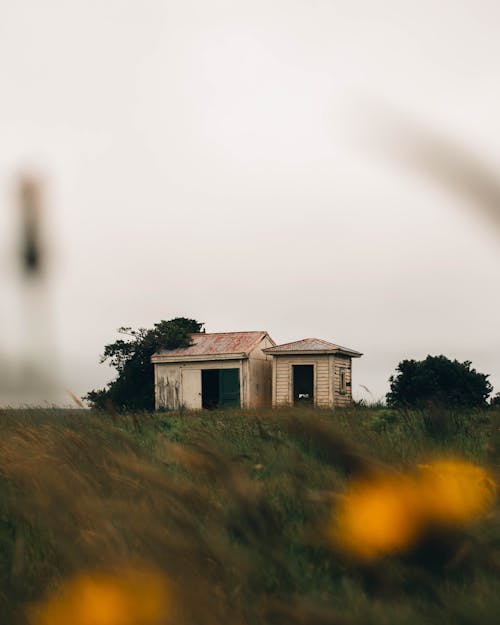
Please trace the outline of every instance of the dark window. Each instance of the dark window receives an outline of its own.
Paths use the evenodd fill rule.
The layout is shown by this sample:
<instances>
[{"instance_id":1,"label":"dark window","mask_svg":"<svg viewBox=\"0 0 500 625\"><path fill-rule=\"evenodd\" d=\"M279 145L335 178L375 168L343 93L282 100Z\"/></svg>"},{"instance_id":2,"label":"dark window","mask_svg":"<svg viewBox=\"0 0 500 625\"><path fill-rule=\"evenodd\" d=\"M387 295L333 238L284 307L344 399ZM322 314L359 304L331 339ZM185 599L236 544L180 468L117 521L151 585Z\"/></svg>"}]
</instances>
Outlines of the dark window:
<instances>
[{"instance_id":1,"label":"dark window","mask_svg":"<svg viewBox=\"0 0 500 625\"><path fill-rule=\"evenodd\" d=\"M339 383L339 387L340 393L345 394L347 391L347 374L346 369L342 368L341 370L340 368Z\"/></svg>"}]
</instances>

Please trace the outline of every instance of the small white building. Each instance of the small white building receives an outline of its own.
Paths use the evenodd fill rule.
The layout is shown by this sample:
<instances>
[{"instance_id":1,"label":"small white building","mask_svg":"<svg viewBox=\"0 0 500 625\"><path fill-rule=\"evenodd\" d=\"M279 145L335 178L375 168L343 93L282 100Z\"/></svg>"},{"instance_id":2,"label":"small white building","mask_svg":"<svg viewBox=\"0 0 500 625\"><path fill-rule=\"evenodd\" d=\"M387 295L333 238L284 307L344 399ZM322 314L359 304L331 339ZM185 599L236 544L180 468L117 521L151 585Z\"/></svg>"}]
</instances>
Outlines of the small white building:
<instances>
[{"instance_id":1,"label":"small white building","mask_svg":"<svg viewBox=\"0 0 500 625\"><path fill-rule=\"evenodd\" d=\"M192 335L192 345L171 350L160 350L152 356L151 361L154 365L155 385L155 408L178 409L182 407L190 409L237 407L244 408L270 406L272 394L272 357L263 350L275 346L274 342L265 331L248 332L202 333Z\"/></svg>"},{"instance_id":2,"label":"small white building","mask_svg":"<svg viewBox=\"0 0 500 625\"><path fill-rule=\"evenodd\" d=\"M324 408L349 405L352 400L351 382L352 378L352 359L362 356L360 352L339 346L323 340L314 338L308 338L303 340L265 348L264 353L273 357L272 374L272 406L312 405Z\"/></svg>"}]
</instances>

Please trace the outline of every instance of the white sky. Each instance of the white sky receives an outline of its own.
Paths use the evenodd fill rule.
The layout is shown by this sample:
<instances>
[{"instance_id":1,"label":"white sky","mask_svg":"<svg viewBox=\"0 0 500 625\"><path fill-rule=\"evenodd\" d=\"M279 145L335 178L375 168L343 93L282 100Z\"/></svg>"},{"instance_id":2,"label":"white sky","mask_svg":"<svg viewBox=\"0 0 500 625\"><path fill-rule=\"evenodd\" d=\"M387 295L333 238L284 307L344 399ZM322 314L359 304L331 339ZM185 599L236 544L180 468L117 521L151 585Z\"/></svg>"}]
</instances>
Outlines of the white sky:
<instances>
[{"instance_id":1,"label":"white sky","mask_svg":"<svg viewBox=\"0 0 500 625\"><path fill-rule=\"evenodd\" d=\"M43 350L57 355L59 383L79 395L110 380L113 372L97 359L120 325L145 326L180 315L205 321L207 331L267 329L277 343L315 336L365 352L354 364L354 396L366 398L362 383L379 399L388 389L387 379L402 358L423 358L429 353L470 360L500 389L500 337L496 313L499 308L500 232L474 214L473 206L387 157L383 144L371 141L371 106L391 109L452 139L500 171L500 4L496 1L316 0L185 0L179 1L131 0L0 0L0 234L3 292L0 309L0 338L7 363L19 352L25 330L19 284L11 260L16 223L12 199L12 181L21 169L35 166L47 179L47 206L52 248L51 302L52 330Z\"/></svg>"}]
</instances>

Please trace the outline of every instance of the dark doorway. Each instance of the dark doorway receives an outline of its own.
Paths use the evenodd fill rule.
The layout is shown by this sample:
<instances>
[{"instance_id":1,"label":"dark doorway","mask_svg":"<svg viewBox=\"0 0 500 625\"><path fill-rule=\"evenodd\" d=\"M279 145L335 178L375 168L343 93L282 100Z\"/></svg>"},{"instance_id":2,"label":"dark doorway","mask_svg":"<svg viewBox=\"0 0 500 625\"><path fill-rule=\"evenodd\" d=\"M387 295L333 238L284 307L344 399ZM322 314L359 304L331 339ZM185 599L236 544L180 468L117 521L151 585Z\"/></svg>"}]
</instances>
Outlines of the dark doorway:
<instances>
[{"instance_id":1,"label":"dark doorway","mask_svg":"<svg viewBox=\"0 0 500 625\"><path fill-rule=\"evenodd\" d=\"M202 371L202 407L205 409L214 409L218 407L219 399L219 370L215 369L207 369Z\"/></svg>"},{"instance_id":2,"label":"dark doorway","mask_svg":"<svg viewBox=\"0 0 500 625\"><path fill-rule=\"evenodd\" d=\"M240 407L240 390L239 369L221 369L219 372L219 405L221 408Z\"/></svg>"},{"instance_id":3,"label":"dark doorway","mask_svg":"<svg viewBox=\"0 0 500 625\"><path fill-rule=\"evenodd\" d=\"M294 405L314 405L314 365L293 365L293 383Z\"/></svg>"},{"instance_id":4,"label":"dark doorway","mask_svg":"<svg viewBox=\"0 0 500 625\"><path fill-rule=\"evenodd\" d=\"M206 409L228 408L233 407L240 407L240 388L239 369L206 369L202 371L202 407Z\"/></svg>"}]
</instances>

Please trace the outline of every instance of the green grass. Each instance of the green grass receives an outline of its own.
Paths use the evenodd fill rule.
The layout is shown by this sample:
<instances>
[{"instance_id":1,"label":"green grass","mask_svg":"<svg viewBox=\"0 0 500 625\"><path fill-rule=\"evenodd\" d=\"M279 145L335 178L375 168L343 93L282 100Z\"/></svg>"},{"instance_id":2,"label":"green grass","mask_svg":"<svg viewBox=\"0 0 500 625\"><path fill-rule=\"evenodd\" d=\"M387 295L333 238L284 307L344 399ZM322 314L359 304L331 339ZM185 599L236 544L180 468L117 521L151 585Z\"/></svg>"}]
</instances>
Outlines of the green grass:
<instances>
[{"instance_id":1,"label":"green grass","mask_svg":"<svg viewBox=\"0 0 500 625\"><path fill-rule=\"evenodd\" d=\"M0 412L0 610L2 625L25 623L28 606L72 576L85 571L113 569L129 563L148 563L162 570L174 584L181 613L179 622L199 625L247 623L334 624L449 624L496 623L500 612L500 594L497 581L500 564L500 533L497 510L482 522L452 536L440 537L439 549L422 544L416 552L388 558L367 567L348 560L325 539L336 497L354 477L381 465L404 471L435 455L457 455L484 466L495 476L500 458L499 413L495 411L423 414L357 407L338 411L249 411L112 415L82 411L27 410Z\"/></svg>"}]
</instances>

